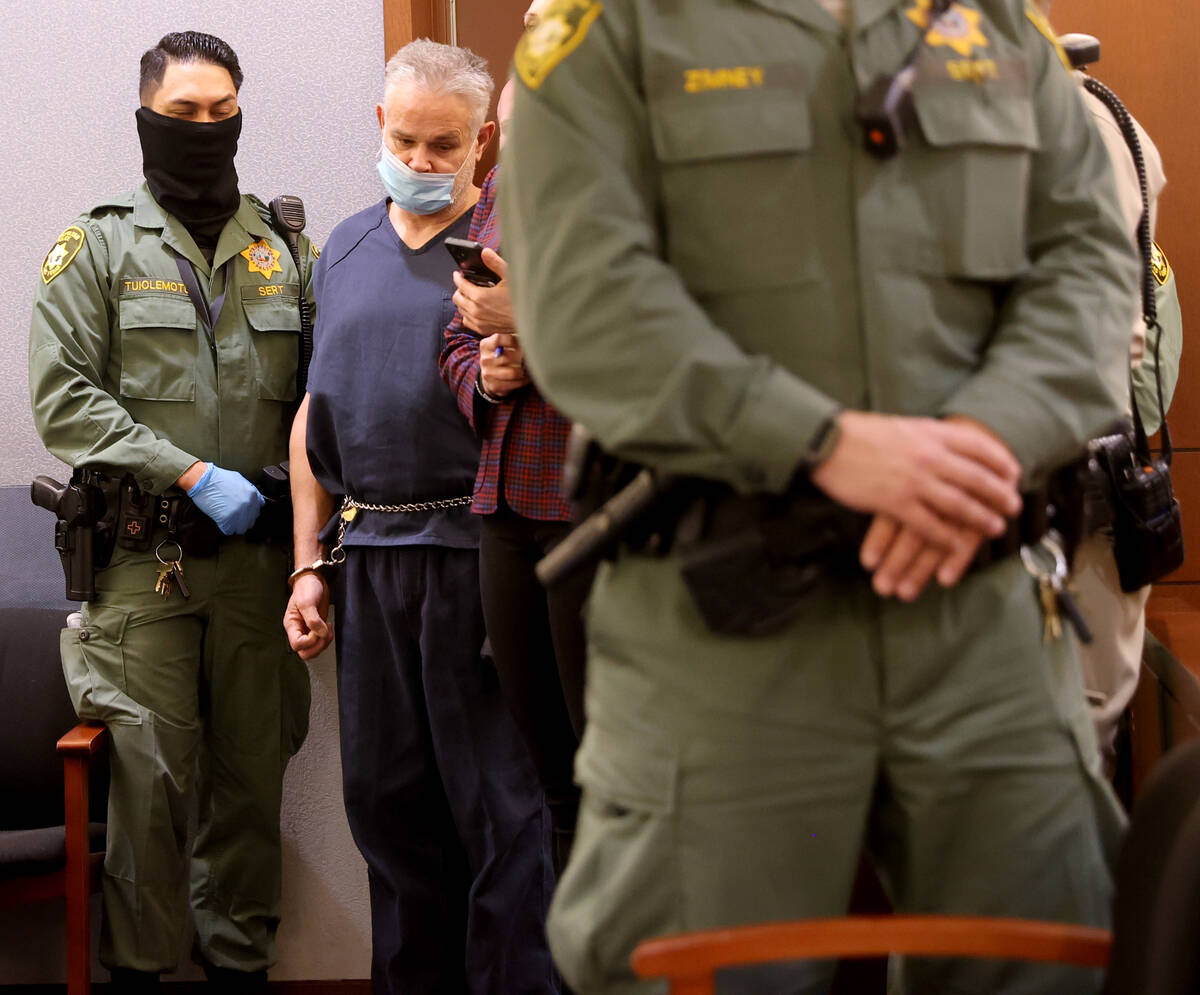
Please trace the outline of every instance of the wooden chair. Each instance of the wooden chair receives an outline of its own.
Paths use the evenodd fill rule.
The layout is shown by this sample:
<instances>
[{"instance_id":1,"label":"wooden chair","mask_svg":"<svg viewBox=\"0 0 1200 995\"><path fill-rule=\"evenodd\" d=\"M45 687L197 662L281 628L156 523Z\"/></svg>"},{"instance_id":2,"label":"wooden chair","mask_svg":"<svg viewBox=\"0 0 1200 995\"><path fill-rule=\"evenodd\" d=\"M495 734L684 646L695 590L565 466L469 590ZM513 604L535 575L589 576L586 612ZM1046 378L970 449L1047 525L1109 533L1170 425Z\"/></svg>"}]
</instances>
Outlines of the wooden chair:
<instances>
[{"instance_id":1,"label":"wooden chair","mask_svg":"<svg viewBox=\"0 0 1200 995\"><path fill-rule=\"evenodd\" d=\"M877 958L893 953L921 956L970 957L1056 962L1089 967L1106 966L1112 938L1107 930L1056 923L1000 918L896 915L816 919L703 931L651 939L639 944L632 956L633 969L640 978L668 978L670 995L715 995L714 972L720 969L790 960L840 958Z\"/></svg>"},{"instance_id":2,"label":"wooden chair","mask_svg":"<svg viewBox=\"0 0 1200 995\"><path fill-rule=\"evenodd\" d=\"M58 740L57 751L63 758L65 825L19 830L0 830L0 907L17 906L65 898L66 916L68 995L87 995L90 991L91 957L90 917L91 894L98 886L104 858L104 826L89 822L89 779L93 756L102 749L108 736L104 725L80 723ZM98 841L101 849L93 851L93 844Z\"/></svg>"},{"instance_id":3,"label":"wooden chair","mask_svg":"<svg viewBox=\"0 0 1200 995\"><path fill-rule=\"evenodd\" d=\"M641 978L668 978L671 995L713 995L715 970L779 961L838 958L878 958L893 953L917 956L988 958L1059 963L1107 969L1106 995L1196 995L1200 990L1200 945L1195 942L1196 923L1200 921L1200 741L1191 741L1169 752L1147 781L1136 803L1116 872L1115 935L1101 929L1067 924L1003 918L896 915L801 920L703 931L651 939L639 944L632 954L633 971Z\"/></svg>"},{"instance_id":4,"label":"wooden chair","mask_svg":"<svg viewBox=\"0 0 1200 995\"><path fill-rule=\"evenodd\" d=\"M60 899L66 900L68 990L71 995L85 995L90 981L90 896L103 860L108 764L96 762L107 737L102 725L78 725L63 678L59 653L59 637L69 612L80 607L65 600L63 577L53 545L54 516L30 503L28 487L0 487L0 810L0 906L9 907Z\"/></svg>"}]
</instances>

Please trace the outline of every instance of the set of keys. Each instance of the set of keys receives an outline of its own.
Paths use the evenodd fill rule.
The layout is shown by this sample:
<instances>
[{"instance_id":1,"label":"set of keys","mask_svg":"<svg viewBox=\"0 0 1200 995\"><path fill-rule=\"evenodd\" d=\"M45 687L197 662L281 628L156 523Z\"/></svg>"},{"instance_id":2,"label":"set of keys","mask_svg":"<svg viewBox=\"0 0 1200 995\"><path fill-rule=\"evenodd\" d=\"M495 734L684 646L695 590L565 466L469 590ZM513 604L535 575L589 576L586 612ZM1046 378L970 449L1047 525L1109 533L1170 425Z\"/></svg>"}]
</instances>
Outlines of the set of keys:
<instances>
[{"instance_id":1,"label":"set of keys","mask_svg":"<svg viewBox=\"0 0 1200 995\"><path fill-rule=\"evenodd\" d=\"M182 566L182 551L178 543L166 539L155 549L155 555L160 565L154 590L158 594L165 599L169 599L176 585L185 599L190 599L190 590L186 583ZM172 557L165 557L162 552L164 546L174 547L176 555Z\"/></svg>"},{"instance_id":2,"label":"set of keys","mask_svg":"<svg viewBox=\"0 0 1200 995\"><path fill-rule=\"evenodd\" d=\"M1050 532L1034 546L1023 546L1020 552L1022 563L1036 583L1044 622L1043 639L1046 644L1056 641L1062 637L1064 615L1082 644L1091 644L1093 636L1080 610L1077 602L1067 587L1069 568L1061 541L1054 532Z\"/></svg>"}]
</instances>

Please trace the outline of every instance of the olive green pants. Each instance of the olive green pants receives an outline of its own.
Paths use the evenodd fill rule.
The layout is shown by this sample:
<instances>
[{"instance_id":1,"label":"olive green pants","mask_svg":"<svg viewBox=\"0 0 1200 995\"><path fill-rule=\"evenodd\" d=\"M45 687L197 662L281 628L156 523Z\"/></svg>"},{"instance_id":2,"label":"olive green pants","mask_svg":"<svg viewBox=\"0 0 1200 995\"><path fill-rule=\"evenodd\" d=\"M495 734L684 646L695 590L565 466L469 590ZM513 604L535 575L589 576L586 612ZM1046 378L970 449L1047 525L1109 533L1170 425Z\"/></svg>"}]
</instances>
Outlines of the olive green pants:
<instances>
[{"instance_id":1,"label":"olive green pants","mask_svg":"<svg viewBox=\"0 0 1200 995\"><path fill-rule=\"evenodd\" d=\"M188 884L200 951L214 965L246 971L262 970L275 962L274 938L279 916L281 865L279 816L284 768L305 738L310 689L306 667L288 648L280 623L287 598L285 553L233 538L212 559L183 559L192 598L185 600L176 588L166 600L153 592L158 563L153 555L116 550L111 565L96 576L97 598L83 607L84 628L62 630L61 649L65 676L79 717L105 722L111 735L108 840L103 879L104 917L99 956L104 964L146 971L173 970L180 959ZM198 810L197 830L189 856L187 820L194 799Z\"/></svg>"},{"instance_id":2,"label":"olive green pants","mask_svg":"<svg viewBox=\"0 0 1200 995\"><path fill-rule=\"evenodd\" d=\"M627 963L634 944L653 935L732 924L845 914L860 851L867 846L898 911L1016 916L1108 925L1112 863L1124 820L1098 769L1098 755L1071 642L1042 645L1042 624L1032 583L1015 559L970 577L952 591L931 590L912 606L877 598L862 576L829 582L806 598L802 617L784 633L764 638L722 638L705 630L670 560L624 557L602 569L589 608L588 725L575 768L585 793L576 844L552 906L549 933L555 960L578 995L642 993L664 989L634 980ZM940 959L894 963L894 992L946 995L1068 995L1099 991L1095 971ZM723 975L721 992L785 993L826 991L832 966L809 964Z\"/></svg>"}]
</instances>

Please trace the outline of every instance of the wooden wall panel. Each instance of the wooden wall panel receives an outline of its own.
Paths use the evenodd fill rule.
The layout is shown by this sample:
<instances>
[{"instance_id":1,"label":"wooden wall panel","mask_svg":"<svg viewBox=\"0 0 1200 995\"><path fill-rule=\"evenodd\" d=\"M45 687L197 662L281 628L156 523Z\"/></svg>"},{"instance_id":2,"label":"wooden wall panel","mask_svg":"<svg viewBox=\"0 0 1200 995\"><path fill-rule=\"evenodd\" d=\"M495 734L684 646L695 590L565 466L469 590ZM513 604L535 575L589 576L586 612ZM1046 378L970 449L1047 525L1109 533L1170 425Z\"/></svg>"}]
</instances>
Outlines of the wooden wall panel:
<instances>
[{"instance_id":1,"label":"wooden wall panel","mask_svg":"<svg viewBox=\"0 0 1200 995\"><path fill-rule=\"evenodd\" d=\"M496 99L507 78L514 49L523 29L523 15L531 0L456 0L457 39L459 44L472 50L486 59L496 84L489 120L495 120ZM476 177L479 182L495 162L499 142L497 137L481 161Z\"/></svg>"},{"instance_id":2,"label":"wooden wall panel","mask_svg":"<svg viewBox=\"0 0 1200 995\"><path fill-rule=\"evenodd\" d=\"M447 44L451 38L448 3L444 0L383 0L384 39L385 43L384 62L403 45L416 38L427 37Z\"/></svg>"}]
</instances>

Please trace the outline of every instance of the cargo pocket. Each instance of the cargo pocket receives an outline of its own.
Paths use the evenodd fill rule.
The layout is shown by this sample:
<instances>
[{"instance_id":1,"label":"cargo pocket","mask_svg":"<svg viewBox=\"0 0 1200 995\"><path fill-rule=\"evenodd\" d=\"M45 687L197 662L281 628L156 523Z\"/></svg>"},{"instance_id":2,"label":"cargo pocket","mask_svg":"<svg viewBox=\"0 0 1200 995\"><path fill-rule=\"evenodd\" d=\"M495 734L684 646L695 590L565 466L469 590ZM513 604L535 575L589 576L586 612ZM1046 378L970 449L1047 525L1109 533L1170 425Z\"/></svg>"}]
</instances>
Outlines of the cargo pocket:
<instances>
[{"instance_id":1,"label":"cargo pocket","mask_svg":"<svg viewBox=\"0 0 1200 995\"><path fill-rule=\"evenodd\" d=\"M994 281L1011 279L1028 269L1026 219L1033 154L1039 147L1034 107L1027 95L1008 91L964 90L969 84L920 87L913 93L916 116L927 145L909 173L921 201L925 223L920 231L907 233L917 244L912 256L918 267L934 275Z\"/></svg>"},{"instance_id":2,"label":"cargo pocket","mask_svg":"<svg viewBox=\"0 0 1200 995\"><path fill-rule=\"evenodd\" d=\"M299 357L300 322L298 296L277 296L258 301L244 301L244 313L252 330L251 334L256 392L259 399L289 402L296 399L296 380Z\"/></svg>"},{"instance_id":3,"label":"cargo pocket","mask_svg":"<svg viewBox=\"0 0 1200 995\"><path fill-rule=\"evenodd\" d=\"M198 333L196 313L189 299L172 295L168 297L127 297L120 300L118 306L121 341L120 394L125 398L167 401L193 401L195 396Z\"/></svg>"},{"instance_id":4,"label":"cargo pocket","mask_svg":"<svg viewBox=\"0 0 1200 995\"><path fill-rule=\"evenodd\" d=\"M114 606L87 604L83 607L84 625L80 628L64 628L60 634L60 649L64 675L76 713L82 719L132 725L141 724L141 712L127 695L123 646L129 613Z\"/></svg>"},{"instance_id":5,"label":"cargo pocket","mask_svg":"<svg viewBox=\"0 0 1200 995\"><path fill-rule=\"evenodd\" d=\"M568 865L553 900L547 931L555 958L568 982L578 990L600 990L629 977L629 958L636 943L649 936L681 929L678 849L675 834L674 796L677 764L671 756L657 754L645 745L592 725L586 731L577 762L577 772L584 791L576 838Z\"/></svg>"},{"instance_id":6,"label":"cargo pocket","mask_svg":"<svg viewBox=\"0 0 1200 995\"><path fill-rule=\"evenodd\" d=\"M674 97L656 101L649 110L654 151L660 164L665 230L664 254L693 294L714 294L793 285L817 278L819 271L818 241L802 220L810 214L814 186L810 156L813 132L805 95L792 91L773 93L732 91L710 95L700 104L692 97ZM753 241L730 247L729 218L736 218L742 230L755 232Z\"/></svg>"}]
</instances>

